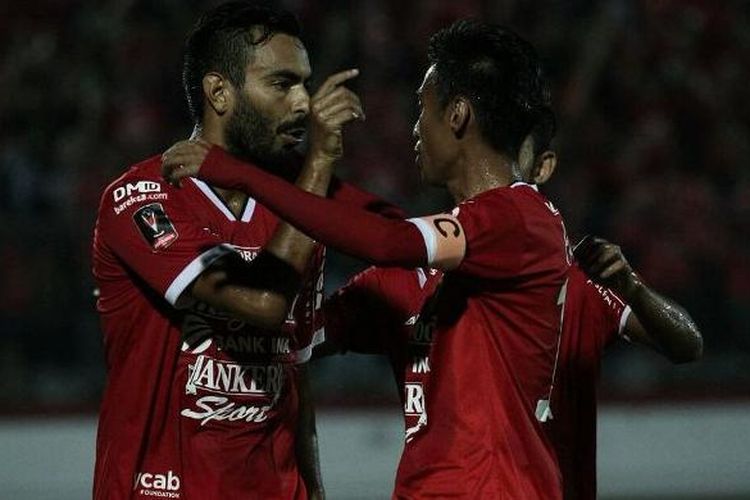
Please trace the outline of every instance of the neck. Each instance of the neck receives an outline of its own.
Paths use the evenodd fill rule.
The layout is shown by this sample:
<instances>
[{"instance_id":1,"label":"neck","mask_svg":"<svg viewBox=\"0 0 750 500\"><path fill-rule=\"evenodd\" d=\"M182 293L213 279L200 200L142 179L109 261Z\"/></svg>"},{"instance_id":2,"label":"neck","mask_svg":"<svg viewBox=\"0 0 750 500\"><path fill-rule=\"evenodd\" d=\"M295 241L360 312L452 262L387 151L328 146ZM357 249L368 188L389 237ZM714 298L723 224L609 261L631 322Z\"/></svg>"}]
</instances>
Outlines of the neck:
<instances>
[{"instance_id":1,"label":"neck","mask_svg":"<svg viewBox=\"0 0 750 500\"><path fill-rule=\"evenodd\" d=\"M456 204L475 197L481 193L495 188L507 186L521 179L518 163L509 160L507 156L485 148L480 150L466 151L460 154L454 170L456 175L445 184Z\"/></svg>"},{"instance_id":2,"label":"neck","mask_svg":"<svg viewBox=\"0 0 750 500\"><path fill-rule=\"evenodd\" d=\"M240 219L242 210L244 209L248 195L240 191L225 189L214 186L211 186L217 194L224 202L237 219ZM217 127L205 127L199 124L196 124L190 137L192 139L201 138L210 143L221 147L226 150L227 148L223 135Z\"/></svg>"}]
</instances>

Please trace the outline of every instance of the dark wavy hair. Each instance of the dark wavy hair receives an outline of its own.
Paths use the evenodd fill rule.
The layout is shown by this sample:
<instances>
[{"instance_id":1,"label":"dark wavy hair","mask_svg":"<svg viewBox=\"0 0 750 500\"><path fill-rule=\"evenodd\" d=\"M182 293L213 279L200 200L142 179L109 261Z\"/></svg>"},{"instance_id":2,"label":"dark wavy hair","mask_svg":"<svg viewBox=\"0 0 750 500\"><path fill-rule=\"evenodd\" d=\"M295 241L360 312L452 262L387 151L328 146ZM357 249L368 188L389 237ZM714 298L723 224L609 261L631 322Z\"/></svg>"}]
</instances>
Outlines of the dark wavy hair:
<instances>
[{"instance_id":1,"label":"dark wavy hair","mask_svg":"<svg viewBox=\"0 0 750 500\"><path fill-rule=\"evenodd\" d=\"M208 11L201 16L186 40L183 62L183 85L190 113L195 123L201 123L204 108L202 80L208 72L215 71L223 75L234 85L239 87L244 84L246 67L253 53L253 48L263 43L276 33L283 33L296 37L300 36L301 29L296 17L291 13L262 3L245 1L232 1L218 6Z\"/></svg>"},{"instance_id":2,"label":"dark wavy hair","mask_svg":"<svg viewBox=\"0 0 750 500\"><path fill-rule=\"evenodd\" d=\"M457 96L463 96L471 102L482 135L492 147L512 158L516 158L521 144L526 136L542 121L546 121L548 132L550 123L554 134L554 117L548 84L543 74L539 57L531 44L507 28L471 19L462 19L439 31L431 37L428 50L428 61L435 66L435 81L439 103L444 107Z\"/></svg>"}]
</instances>

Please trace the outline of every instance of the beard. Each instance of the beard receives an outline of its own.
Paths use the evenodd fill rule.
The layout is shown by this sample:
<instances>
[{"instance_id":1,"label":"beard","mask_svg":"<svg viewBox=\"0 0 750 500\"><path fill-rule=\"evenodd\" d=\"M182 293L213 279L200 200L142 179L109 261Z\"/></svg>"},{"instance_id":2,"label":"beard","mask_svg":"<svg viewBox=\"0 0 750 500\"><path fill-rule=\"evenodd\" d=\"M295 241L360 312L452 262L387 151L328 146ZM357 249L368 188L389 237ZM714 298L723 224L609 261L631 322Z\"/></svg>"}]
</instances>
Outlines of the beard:
<instances>
[{"instance_id":1,"label":"beard","mask_svg":"<svg viewBox=\"0 0 750 500\"><path fill-rule=\"evenodd\" d=\"M256 108L252 104L246 96L240 94L236 108L228 121L225 133L227 146L230 153L238 158L248 161L265 170L284 176L297 174L304 153L295 147L286 147L282 144L277 144L277 134L285 129L304 126L304 119L282 124L278 127L274 127L272 120L265 116Z\"/></svg>"}]
</instances>

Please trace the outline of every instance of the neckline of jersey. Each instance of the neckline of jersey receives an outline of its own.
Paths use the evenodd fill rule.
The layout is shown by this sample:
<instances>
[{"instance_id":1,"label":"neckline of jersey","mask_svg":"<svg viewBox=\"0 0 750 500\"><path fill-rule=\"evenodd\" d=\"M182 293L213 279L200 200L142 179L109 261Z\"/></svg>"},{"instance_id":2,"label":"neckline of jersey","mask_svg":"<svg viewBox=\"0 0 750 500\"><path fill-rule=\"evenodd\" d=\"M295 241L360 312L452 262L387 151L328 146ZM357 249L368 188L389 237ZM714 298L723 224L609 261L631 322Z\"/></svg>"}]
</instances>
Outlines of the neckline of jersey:
<instances>
[{"instance_id":1,"label":"neckline of jersey","mask_svg":"<svg viewBox=\"0 0 750 500\"><path fill-rule=\"evenodd\" d=\"M212 203L218 209L231 221L238 221L234 214L223 200L210 185L199 179L191 178L191 180L198 188ZM240 221L245 222L249 222L252 218L256 205L256 201L252 197L248 196L245 202Z\"/></svg>"}]
</instances>

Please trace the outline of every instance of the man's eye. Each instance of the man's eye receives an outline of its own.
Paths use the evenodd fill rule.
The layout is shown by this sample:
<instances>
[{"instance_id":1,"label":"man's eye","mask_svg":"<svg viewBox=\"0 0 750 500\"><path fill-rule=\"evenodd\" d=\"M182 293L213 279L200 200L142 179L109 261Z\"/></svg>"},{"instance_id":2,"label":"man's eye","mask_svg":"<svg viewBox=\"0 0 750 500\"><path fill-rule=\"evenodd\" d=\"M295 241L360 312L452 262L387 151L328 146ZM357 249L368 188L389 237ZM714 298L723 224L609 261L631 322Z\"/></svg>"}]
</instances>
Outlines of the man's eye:
<instances>
[{"instance_id":1,"label":"man's eye","mask_svg":"<svg viewBox=\"0 0 750 500\"><path fill-rule=\"evenodd\" d=\"M288 80L282 80L278 81L274 81L272 85L276 88L280 90L285 90L285 91L290 89L292 85Z\"/></svg>"}]
</instances>

